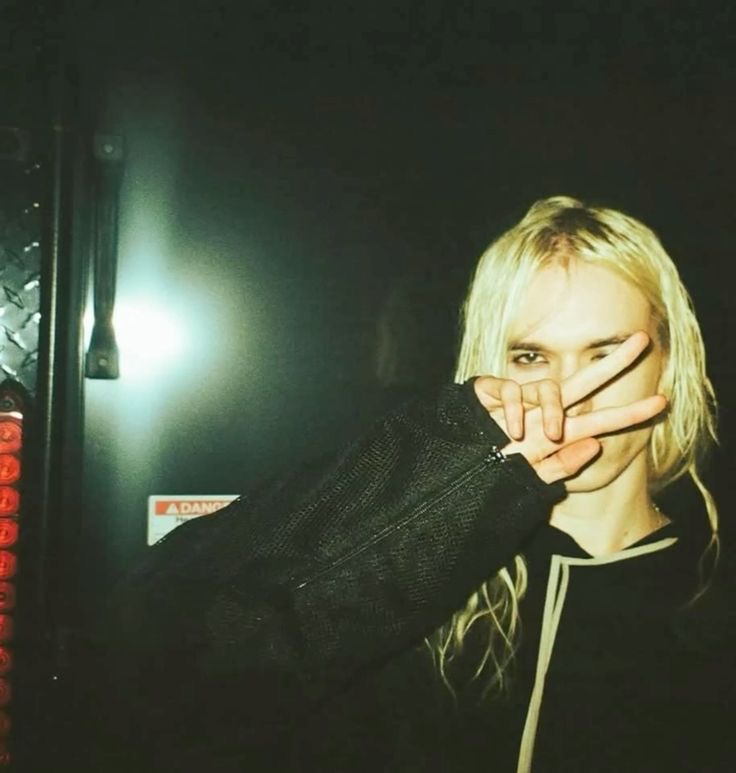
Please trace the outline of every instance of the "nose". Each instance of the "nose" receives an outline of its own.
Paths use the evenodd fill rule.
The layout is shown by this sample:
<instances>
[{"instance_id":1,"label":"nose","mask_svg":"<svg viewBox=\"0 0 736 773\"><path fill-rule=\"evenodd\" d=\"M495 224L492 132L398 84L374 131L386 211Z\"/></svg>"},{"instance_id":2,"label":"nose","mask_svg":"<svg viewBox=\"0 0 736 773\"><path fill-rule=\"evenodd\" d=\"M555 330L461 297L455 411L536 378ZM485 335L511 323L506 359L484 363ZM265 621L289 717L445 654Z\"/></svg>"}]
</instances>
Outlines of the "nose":
<instances>
[{"instance_id":1,"label":"nose","mask_svg":"<svg viewBox=\"0 0 736 773\"><path fill-rule=\"evenodd\" d=\"M564 381L573 375L582 368L585 364L579 356L575 353L570 352L560 357L558 361L552 365L552 377L560 383Z\"/></svg>"},{"instance_id":2,"label":"nose","mask_svg":"<svg viewBox=\"0 0 736 773\"><path fill-rule=\"evenodd\" d=\"M585 363L576 355L571 353L559 360L556 376L559 384L576 373ZM593 401L592 397L587 397L565 410L566 415L572 417L581 415L590 412L593 408Z\"/></svg>"}]
</instances>

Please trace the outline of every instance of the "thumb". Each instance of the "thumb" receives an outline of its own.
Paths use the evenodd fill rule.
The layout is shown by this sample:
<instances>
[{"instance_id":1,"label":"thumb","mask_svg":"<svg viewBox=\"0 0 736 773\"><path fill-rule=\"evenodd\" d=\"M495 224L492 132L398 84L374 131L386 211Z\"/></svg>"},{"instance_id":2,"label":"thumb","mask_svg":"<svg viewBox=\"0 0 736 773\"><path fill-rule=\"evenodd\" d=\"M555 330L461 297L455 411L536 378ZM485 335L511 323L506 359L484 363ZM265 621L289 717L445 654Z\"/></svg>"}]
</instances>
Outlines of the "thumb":
<instances>
[{"instance_id":1,"label":"thumb","mask_svg":"<svg viewBox=\"0 0 736 773\"><path fill-rule=\"evenodd\" d=\"M550 483L570 477L579 471L582 467L593 459L600 451L600 442L594 438L585 438L562 448L539 462L533 465L538 476L547 483Z\"/></svg>"}]
</instances>

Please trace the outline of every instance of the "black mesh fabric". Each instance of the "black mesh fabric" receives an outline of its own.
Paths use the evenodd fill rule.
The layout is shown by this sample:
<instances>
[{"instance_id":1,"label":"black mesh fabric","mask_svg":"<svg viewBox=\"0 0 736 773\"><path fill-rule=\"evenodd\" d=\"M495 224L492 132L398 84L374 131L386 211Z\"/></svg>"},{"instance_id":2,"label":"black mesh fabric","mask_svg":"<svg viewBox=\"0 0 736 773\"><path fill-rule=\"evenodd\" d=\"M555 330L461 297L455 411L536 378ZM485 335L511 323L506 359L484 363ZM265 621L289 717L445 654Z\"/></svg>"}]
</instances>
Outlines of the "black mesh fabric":
<instances>
[{"instance_id":1,"label":"black mesh fabric","mask_svg":"<svg viewBox=\"0 0 736 773\"><path fill-rule=\"evenodd\" d=\"M477 586L510 560L523 540L547 518L552 502L563 494L562 484L545 485L521 456L499 461L492 450L508 441L477 402L470 385L452 385L431 398L411 401L378 422L371 432L332 459L240 499L222 511L181 526L160 542L118 591L86 657L85 702L95 709L98 741L96 767L107 770L248 770L283 738L294 723L374 665L405 652L447 620Z\"/></svg>"}]
</instances>

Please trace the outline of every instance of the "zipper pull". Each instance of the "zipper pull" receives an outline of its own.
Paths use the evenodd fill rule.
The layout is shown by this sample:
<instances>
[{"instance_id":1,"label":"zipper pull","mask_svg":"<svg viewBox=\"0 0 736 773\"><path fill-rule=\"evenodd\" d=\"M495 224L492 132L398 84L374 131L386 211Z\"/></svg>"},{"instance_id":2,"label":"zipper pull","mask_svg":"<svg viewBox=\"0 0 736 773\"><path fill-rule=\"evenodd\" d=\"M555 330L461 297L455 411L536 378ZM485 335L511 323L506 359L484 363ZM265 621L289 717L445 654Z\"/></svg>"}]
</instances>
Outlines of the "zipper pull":
<instances>
[{"instance_id":1,"label":"zipper pull","mask_svg":"<svg viewBox=\"0 0 736 773\"><path fill-rule=\"evenodd\" d=\"M506 462L508 458L498 447L494 445L491 449L490 453L486 457L485 461L488 462L497 463L501 464Z\"/></svg>"}]
</instances>

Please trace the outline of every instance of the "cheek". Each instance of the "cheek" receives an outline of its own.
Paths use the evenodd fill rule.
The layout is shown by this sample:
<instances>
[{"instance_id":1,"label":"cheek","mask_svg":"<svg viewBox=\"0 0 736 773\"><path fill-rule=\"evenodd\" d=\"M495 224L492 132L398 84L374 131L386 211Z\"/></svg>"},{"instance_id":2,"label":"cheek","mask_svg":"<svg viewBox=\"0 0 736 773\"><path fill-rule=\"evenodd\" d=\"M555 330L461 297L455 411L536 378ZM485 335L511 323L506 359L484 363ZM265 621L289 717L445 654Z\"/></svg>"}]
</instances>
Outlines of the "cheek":
<instances>
[{"instance_id":1,"label":"cheek","mask_svg":"<svg viewBox=\"0 0 736 773\"><path fill-rule=\"evenodd\" d=\"M607 470L605 474L612 479L616 478L633 460L646 458L647 449L652 430L648 427L621 433L601 438L602 450L599 460L599 467L602 472Z\"/></svg>"}]
</instances>

